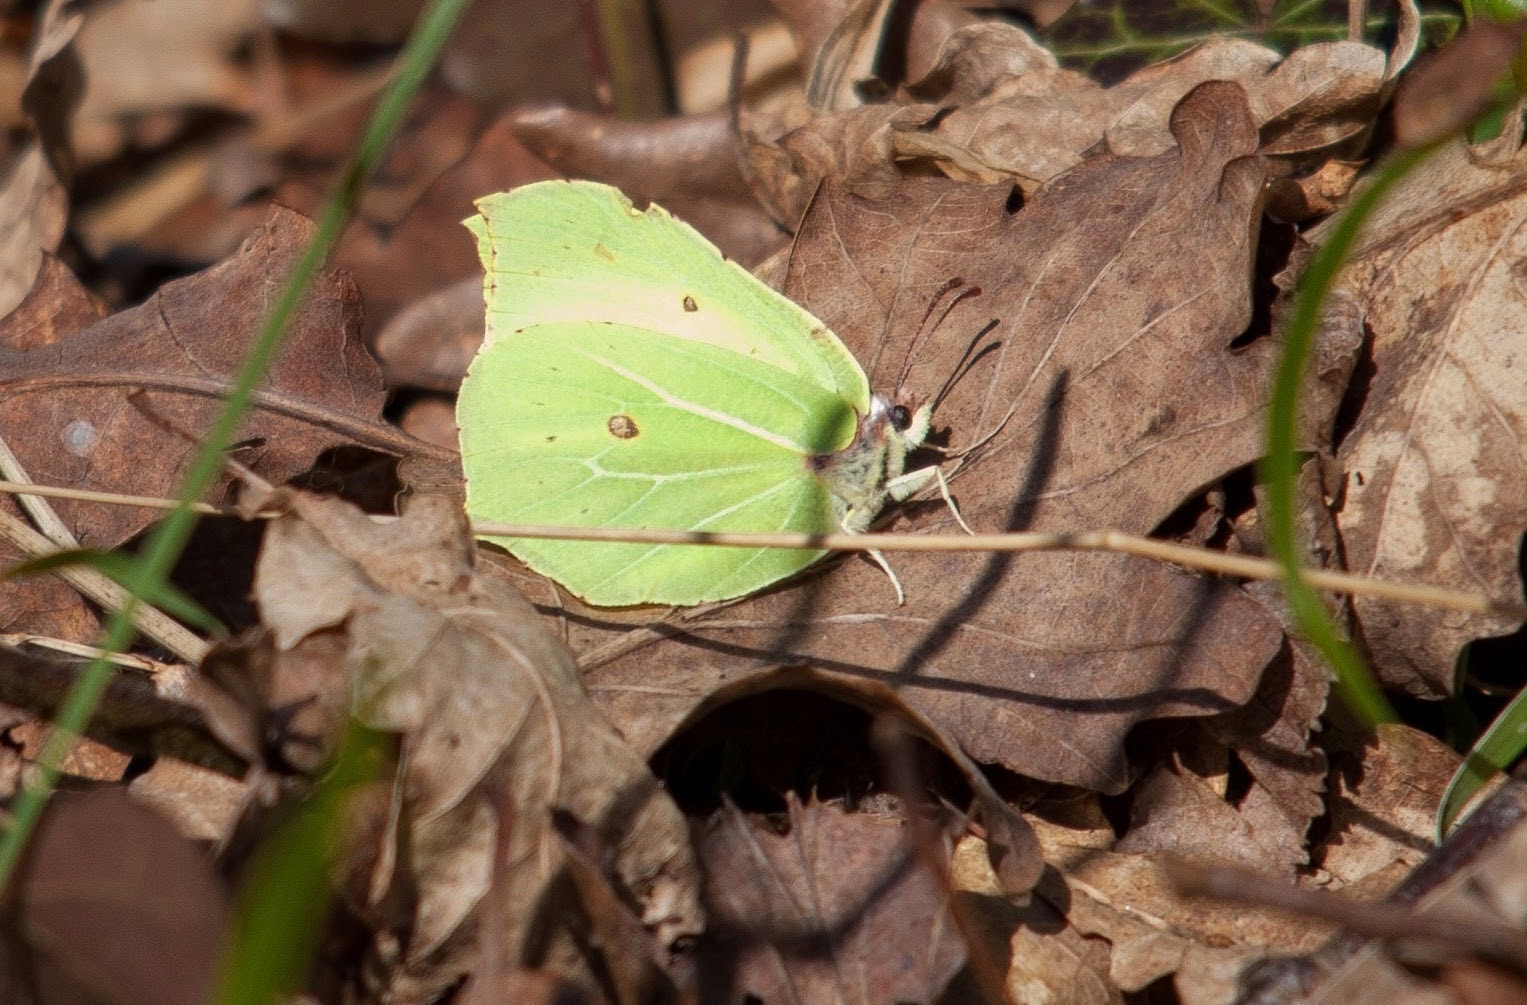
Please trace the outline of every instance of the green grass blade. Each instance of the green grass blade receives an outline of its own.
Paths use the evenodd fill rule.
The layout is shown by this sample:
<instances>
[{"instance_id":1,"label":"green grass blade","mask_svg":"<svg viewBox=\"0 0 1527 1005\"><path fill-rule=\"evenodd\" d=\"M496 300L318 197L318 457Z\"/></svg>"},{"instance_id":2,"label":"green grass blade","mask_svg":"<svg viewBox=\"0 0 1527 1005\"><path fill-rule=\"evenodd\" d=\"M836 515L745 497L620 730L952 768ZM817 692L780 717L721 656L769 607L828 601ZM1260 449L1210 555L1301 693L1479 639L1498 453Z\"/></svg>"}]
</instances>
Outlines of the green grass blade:
<instances>
[{"instance_id":1,"label":"green grass blade","mask_svg":"<svg viewBox=\"0 0 1527 1005\"><path fill-rule=\"evenodd\" d=\"M1456 823L1462 810L1490 779L1509 768L1527 748L1527 690L1520 691L1477 740L1450 781L1437 810L1436 839L1440 843Z\"/></svg>"},{"instance_id":2,"label":"green grass blade","mask_svg":"<svg viewBox=\"0 0 1527 1005\"><path fill-rule=\"evenodd\" d=\"M107 552L90 549L65 549L29 560L0 572L0 580L46 574L61 568L73 566L93 569L125 588L132 579L138 558L121 552ZM227 637L227 629L193 599L172 584L163 581L154 592L136 595L142 603L155 607L185 624L198 629L215 638Z\"/></svg>"},{"instance_id":3,"label":"green grass blade","mask_svg":"<svg viewBox=\"0 0 1527 1005\"><path fill-rule=\"evenodd\" d=\"M264 1005L297 988L311 966L330 907L329 870L334 856L341 853L347 798L361 786L378 777L384 746L382 735L352 727L344 737L332 768L314 787L302 807L263 842L244 869L213 1001L221 1005Z\"/></svg>"},{"instance_id":4,"label":"green grass blade","mask_svg":"<svg viewBox=\"0 0 1527 1005\"><path fill-rule=\"evenodd\" d=\"M1396 715L1350 643L1344 637L1317 595L1300 577L1301 547L1296 528L1296 477L1299 465L1296 437L1300 387L1309 362L1321 309L1342 264L1347 259L1364 223L1387 193L1436 147L1402 151L1382 166L1344 209L1324 244L1320 247L1301 276L1271 394L1267 451L1259 471L1266 488L1269 552L1283 565L1286 597L1300 632L1316 646L1335 671L1337 694L1355 717L1368 724L1397 721Z\"/></svg>"}]
</instances>

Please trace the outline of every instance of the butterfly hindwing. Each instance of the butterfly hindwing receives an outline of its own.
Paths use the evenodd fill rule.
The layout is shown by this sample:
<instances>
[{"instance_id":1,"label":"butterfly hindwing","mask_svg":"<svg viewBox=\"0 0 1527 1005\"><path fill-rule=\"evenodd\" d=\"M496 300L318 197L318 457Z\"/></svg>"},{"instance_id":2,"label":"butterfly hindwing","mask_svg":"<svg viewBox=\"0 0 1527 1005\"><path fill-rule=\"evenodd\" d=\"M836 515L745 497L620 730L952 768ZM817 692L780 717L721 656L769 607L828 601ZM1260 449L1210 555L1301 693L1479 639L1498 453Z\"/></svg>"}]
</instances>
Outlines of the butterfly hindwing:
<instances>
[{"instance_id":1,"label":"butterfly hindwing","mask_svg":"<svg viewBox=\"0 0 1527 1005\"><path fill-rule=\"evenodd\" d=\"M463 385L458 406L470 513L495 521L619 527L670 527L715 531L820 531L833 529L831 492L807 465L807 457L840 449L852 439L858 416L847 402L810 381L726 349L623 324L560 321L532 326L478 354ZM500 539L519 558L595 604L694 603L746 593L791 574L820 557L820 552Z\"/></svg>"}]
</instances>

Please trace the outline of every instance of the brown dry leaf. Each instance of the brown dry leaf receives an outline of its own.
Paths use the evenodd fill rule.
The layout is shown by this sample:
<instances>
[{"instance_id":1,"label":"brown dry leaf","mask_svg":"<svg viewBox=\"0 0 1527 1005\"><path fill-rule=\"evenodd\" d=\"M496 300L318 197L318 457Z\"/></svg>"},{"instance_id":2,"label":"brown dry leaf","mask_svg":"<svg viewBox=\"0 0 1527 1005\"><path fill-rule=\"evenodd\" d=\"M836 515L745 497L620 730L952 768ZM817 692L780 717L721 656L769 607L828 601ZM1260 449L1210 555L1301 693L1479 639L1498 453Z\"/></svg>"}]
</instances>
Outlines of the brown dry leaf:
<instances>
[{"instance_id":1,"label":"brown dry leaf","mask_svg":"<svg viewBox=\"0 0 1527 1005\"><path fill-rule=\"evenodd\" d=\"M127 120L148 113L211 107L240 113L254 110L258 99L251 72L236 56L261 25L259 0L234 0L208 5L196 0L117 0L113 3L91 4L76 43L87 86L75 125L75 146L85 162L98 162L116 154L124 140Z\"/></svg>"},{"instance_id":2,"label":"brown dry leaf","mask_svg":"<svg viewBox=\"0 0 1527 1005\"><path fill-rule=\"evenodd\" d=\"M1527 30L1527 25L1520 21L1503 23L1490 18L1478 18L1450 44L1419 62L1398 87L1391 110L1395 139L1400 146L1418 147L1464 129L1496 100L1503 80L1507 78Z\"/></svg>"},{"instance_id":3,"label":"brown dry leaf","mask_svg":"<svg viewBox=\"0 0 1527 1005\"><path fill-rule=\"evenodd\" d=\"M477 137L464 157L442 172L401 218L348 228L333 256L333 265L351 271L365 299L367 341L375 346L391 383L454 391L481 337L483 324L480 268L473 243L460 221L474 213L474 200L487 194L550 177L553 172L515 139L511 123L501 118ZM400 319L397 326L390 324L400 311L426 310L420 303L455 282L476 287L475 304L467 311L465 297L428 327Z\"/></svg>"},{"instance_id":4,"label":"brown dry leaf","mask_svg":"<svg viewBox=\"0 0 1527 1005\"><path fill-rule=\"evenodd\" d=\"M1004 209L1009 190L918 178L870 196L828 188L816 200L788 264L786 290L841 334L883 389L893 380L940 285L957 276L986 292L959 303L915 362L908 385L925 393L939 387L988 318L999 323L984 341L997 346L958 384L935 419L957 450L1001 430L950 479L966 519L982 530L1114 528L1147 534L1189 497L1260 455L1263 394L1275 348L1267 339L1232 347L1250 319L1248 278L1263 175L1254 132L1236 84L1208 84L1189 95L1173 117L1183 149L1151 158L1095 157L1055 182L1014 215ZM1117 792L1130 779L1120 743L1133 724L1152 718L1220 713L1248 702L1283 636L1272 615L1240 591L1145 560L1098 554L1036 554L1020 556L896 556L909 603L898 609L883 573L862 559L848 559L822 577L672 626L663 643L609 657L594 651L599 638L574 628L594 693L639 747L651 750L708 691L761 665L798 662L883 682L956 737L971 755L1033 777ZM918 529L953 528L944 505L904 507ZM630 619L605 615L606 630L627 628ZM1327 393L1314 410L1335 408Z\"/></svg>"},{"instance_id":5,"label":"brown dry leaf","mask_svg":"<svg viewBox=\"0 0 1527 1005\"><path fill-rule=\"evenodd\" d=\"M166 1005L197 1005L210 999L228 912L228 895L204 853L158 815L132 801L123 788L111 788L89 793L56 794L30 847L28 860L18 878L18 926L29 959L0 979L9 1001L84 1001L114 1003L160 1002Z\"/></svg>"},{"instance_id":6,"label":"brown dry leaf","mask_svg":"<svg viewBox=\"0 0 1527 1005\"><path fill-rule=\"evenodd\" d=\"M813 800L804 806L791 794L783 833L728 806L706 824L698 842L707 874L713 878L706 891L711 930L699 955L702 1001L760 1000L844 1003L934 1000L964 962L965 951L946 909L944 883L929 874L907 842L907 830L901 818L851 812Z\"/></svg>"},{"instance_id":7,"label":"brown dry leaf","mask_svg":"<svg viewBox=\"0 0 1527 1005\"><path fill-rule=\"evenodd\" d=\"M173 823L182 836L220 847L227 842L245 802L247 790L246 781L171 757L159 757L152 766L129 783L128 791L138 803L156 810Z\"/></svg>"},{"instance_id":8,"label":"brown dry leaf","mask_svg":"<svg viewBox=\"0 0 1527 1005\"><path fill-rule=\"evenodd\" d=\"M204 427L242 361L264 315L311 236L313 224L291 211L277 210L233 258L187 279L167 284L147 302L45 345L20 348L40 327L37 318L16 312L0 322L0 430L36 482L152 496L173 494L197 445L159 427L127 399L140 388L154 412L194 435ZM270 481L280 482L308 468L323 449L375 434L372 446L396 441L396 435L377 421L384 395L375 363L358 337L360 308L352 282L331 274L319 279L293 319L283 349L267 375L240 435L259 440L236 455ZM107 507L59 500L53 507L83 542L96 547L114 547L158 517L157 511L128 507Z\"/></svg>"},{"instance_id":9,"label":"brown dry leaf","mask_svg":"<svg viewBox=\"0 0 1527 1005\"><path fill-rule=\"evenodd\" d=\"M50 255L45 255L34 285L24 302L0 324L14 348L29 349L46 346L105 317L105 308L91 296L64 265ZM35 576L20 580L8 580L0 588L0 631L31 632L49 637L76 640L94 639L100 623L95 611L74 588L55 576ZM10 568L30 557L7 541L0 541L0 568ZM0 512L23 520L22 510L9 495L0 498Z\"/></svg>"},{"instance_id":10,"label":"brown dry leaf","mask_svg":"<svg viewBox=\"0 0 1527 1005\"><path fill-rule=\"evenodd\" d=\"M56 249L64 233L69 207L68 194L40 144L30 144L9 164L0 180L0 318L9 313L21 302L32 285L46 253Z\"/></svg>"},{"instance_id":11,"label":"brown dry leaf","mask_svg":"<svg viewBox=\"0 0 1527 1005\"><path fill-rule=\"evenodd\" d=\"M1175 767L1159 766L1132 788L1131 817L1128 828L1113 849L1120 853L1145 855L1160 852L1199 857L1212 857L1248 866L1260 865L1273 849L1261 847L1249 824L1226 798L1223 775L1204 777L1183 766ZM1275 855L1273 861L1287 856Z\"/></svg>"},{"instance_id":12,"label":"brown dry leaf","mask_svg":"<svg viewBox=\"0 0 1527 1005\"><path fill-rule=\"evenodd\" d=\"M271 525L254 586L263 619L282 654L299 654L311 644L344 662L359 721L402 736L402 761L396 783L399 834L382 829L372 860L345 895L374 928L379 947L401 937L407 950L387 979L395 994L437 992L456 980L474 960L475 920L492 877L495 852L502 840L505 871L494 892L509 899L508 967L527 965L531 954L572 969L577 949L549 925L570 907L557 894L561 857L552 827L553 810L594 826L612 848L608 864L617 883L664 945L699 932L702 924L696 873L684 820L642 762L597 712L582 690L570 653L543 629L530 608L513 590L474 572L459 498L429 495L416 500L399 523L377 524L346 503L289 493L290 514ZM407 889L414 907L399 914L388 892ZM511 829L506 837L498 832L501 811Z\"/></svg>"},{"instance_id":13,"label":"brown dry leaf","mask_svg":"<svg viewBox=\"0 0 1527 1005\"><path fill-rule=\"evenodd\" d=\"M56 250L64 234L70 205L67 188L74 160L68 137L80 95L81 79L74 41L83 21L83 14L55 3L45 12L34 42L19 103L35 136L10 150L11 158L0 173L0 318L14 310L31 288L46 255Z\"/></svg>"},{"instance_id":14,"label":"brown dry leaf","mask_svg":"<svg viewBox=\"0 0 1527 1005\"><path fill-rule=\"evenodd\" d=\"M1521 129L1508 126L1506 139L1474 150L1456 141L1407 176L1370 218L1340 280L1363 310L1372 339L1355 422L1337 448L1343 476L1336 517L1350 570L1366 576L1435 585L1518 602L1523 598L1518 550L1527 522L1527 485L1520 446L1527 433L1527 385L1518 377L1527 330L1527 296L1521 284L1519 263L1527 252L1527 154L1510 137ZM1516 621L1358 597L1352 607L1373 668L1385 684L1419 695L1442 696L1453 692L1460 649L1473 639L1513 631Z\"/></svg>"},{"instance_id":15,"label":"brown dry leaf","mask_svg":"<svg viewBox=\"0 0 1527 1005\"><path fill-rule=\"evenodd\" d=\"M1064 879L1069 892L1067 919L1084 934L1106 938L1111 943L1110 976L1124 992L1138 991L1164 976L1175 975L1175 985L1185 1001L1206 1002L1227 1001L1245 964L1272 954L1310 951L1329 935L1330 927L1270 909L1255 909L1181 897L1170 880L1164 862L1155 857L1104 853L1074 867Z\"/></svg>"},{"instance_id":16,"label":"brown dry leaf","mask_svg":"<svg viewBox=\"0 0 1527 1005\"><path fill-rule=\"evenodd\" d=\"M1066 923L1063 906L1058 908L1041 895L1019 900L1004 891L991 867L989 855L983 841L968 836L956 844L951 860L950 885L956 896L987 919L983 935L989 959L1008 961L1005 985L1010 999L1016 1002L1047 1001L1075 1002L1079 1005L1111 1005L1123 999L1108 975L1108 950L1102 940L1087 938ZM1056 846L1047 842L1046 858L1055 862ZM1054 883L1054 873L1049 873L1045 882Z\"/></svg>"},{"instance_id":17,"label":"brown dry leaf","mask_svg":"<svg viewBox=\"0 0 1527 1005\"><path fill-rule=\"evenodd\" d=\"M1016 1000L1120 1002L1124 993L1140 993L1156 982L1171 977L1182 1001L1207 1004L1233 1000L1243 967L1272 953L1309 951L1325 938L1330 929L1272 911L1182 898L1169 879L1166 864L1181 860L1122 854L1073 844L1079 834L1084 844L1097 844L1086 832L1053 826L1040 827L1048 861L1065 863L1062 873L1049 872L1028 904L1014 903L999 892L978 840L967 838L956 848L953 877L956 889L983 897L990 915L1012 928L1008 987Z\"/></svg>"},{"instance_id":18,"label":"brown dry leaf","mask_svg":"<svg viewBox=\"0 0 1527 1005\"><path fill-rule=\"evenodd\" d=\"M114 782L122 779L132 760L128 754L86 737L75 739L60 765L60 770L69 775L94 781ZM50 726L40 721L32 720L8 729L5 735L7 743L14 744L24 761L35 763L41 755L42 748L51 730Z\"/></svg>"},{"instance_id":19,"label":"brown dry leaf","mask_svg":"<svg viewBox=\"0 0 1527 1005\"><path fill-rule=\"evenodd\" d=\"M1344 919L1352 928L1308 956L1288 958L1267 973L1264 989L1300 988L1299 1002L1444 1002L1489 1003L1524 1000L1520 963L1522 957L1523 863L1527 861L1527 796L1519 780L1509 779L1439 847L1428 853L1380 903L1368 904L1350 897L1351 891L1326 900L1324 910ZM1255 1000L1284 1001L1286 996Z\"/></svg>"},{"instance_id":20,"label":"brown dry leaf","mask_svg":"<svg viewBox=\"0 0 1527 1005\"><path fill-rule=\"evenodd\" d=\"M1380 725L1376 741L1362 750L1362 764L1339 766L1330 800L1330 833L1320 865L1342 888L1355 895L1377 896L1388 891L1432 852L1436 810L1461 759L1458 754L1431 736L1404 725Z\"/></svg>"}]
</instances>

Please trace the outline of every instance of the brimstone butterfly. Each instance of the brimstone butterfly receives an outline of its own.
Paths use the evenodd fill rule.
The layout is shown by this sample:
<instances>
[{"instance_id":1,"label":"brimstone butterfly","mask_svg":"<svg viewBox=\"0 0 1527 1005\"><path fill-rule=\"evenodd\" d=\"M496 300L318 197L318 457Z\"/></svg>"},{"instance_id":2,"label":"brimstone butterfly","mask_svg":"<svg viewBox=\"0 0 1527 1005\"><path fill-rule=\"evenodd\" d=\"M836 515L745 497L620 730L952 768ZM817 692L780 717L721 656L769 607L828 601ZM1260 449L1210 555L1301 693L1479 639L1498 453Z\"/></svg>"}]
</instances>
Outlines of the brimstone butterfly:
<instances>
[{"instance_id":1,"label":"brimstone butterfly","mask_svg":"<svg viewBox=\"0 0 1527 1005\"><path fill-rule=\"evenodd\" d=\"M469 516L481 521L714 531L866 531L888 498L904 499L929 479L933 469L904 473L905 457L928 433L931 406L872 396L864 369L827 326L723 256L704 236L655 205L641 212L618 190L595 182L541 182L481 199L466 226L475 234L485 271L486 335L461 388L457 410ZM488 538L591 604L613 606L653 603L687 605L742 596L791 575L823 556L821 551Z\"/></svg>"}]
</instances>

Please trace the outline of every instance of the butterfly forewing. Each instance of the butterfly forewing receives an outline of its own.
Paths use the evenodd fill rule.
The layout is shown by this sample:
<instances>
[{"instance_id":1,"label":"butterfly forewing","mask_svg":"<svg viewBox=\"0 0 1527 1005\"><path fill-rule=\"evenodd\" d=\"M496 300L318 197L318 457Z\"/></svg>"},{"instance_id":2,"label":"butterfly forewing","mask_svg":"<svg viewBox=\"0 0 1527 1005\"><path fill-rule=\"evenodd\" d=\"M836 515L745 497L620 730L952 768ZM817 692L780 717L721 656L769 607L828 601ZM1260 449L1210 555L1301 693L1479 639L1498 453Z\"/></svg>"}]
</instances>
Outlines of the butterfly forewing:
<instances>
[{"instance_id":1,"label":"butterfly forewing","mask_svg":"<svg viewBox=\"0 0 1527 1005\"><path fill-rule=\"evenodd\" d=\"M694 229L656 206L638 212L619 190L597 183L556 181L533 184L477 201L481 215L465 222L476 236L485 267L488 345L531 325L557 321L615 321L730 350L802 377L844 398L862 413L869 404L868 382L856 359L825 325L730 261Z\"/></svg>"}]
</instances>

